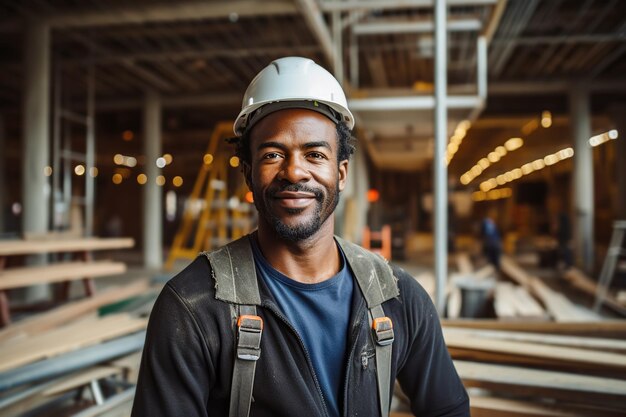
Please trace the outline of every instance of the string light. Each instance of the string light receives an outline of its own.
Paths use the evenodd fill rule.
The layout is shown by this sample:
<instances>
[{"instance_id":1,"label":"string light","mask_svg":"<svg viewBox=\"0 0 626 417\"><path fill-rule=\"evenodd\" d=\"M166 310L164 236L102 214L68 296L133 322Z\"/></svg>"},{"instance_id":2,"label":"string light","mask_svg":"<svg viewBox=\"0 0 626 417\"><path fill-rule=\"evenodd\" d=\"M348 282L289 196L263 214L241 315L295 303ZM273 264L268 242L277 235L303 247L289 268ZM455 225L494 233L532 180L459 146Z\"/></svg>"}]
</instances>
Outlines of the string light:
<instances>
[{"instance_id":1,"label":"string light","mask_svg":"<svg viewBox=\"0 0 626 417\"><path fill-rule=\"evenodd\" d=\"M462 120L457 126L454 133L451 137L449 142L447 146L446 155L446 165L449 165L452 159L458 150L469 129L471 126L471 122L468 120Z\"/></svg>"},{"instance_id":2,"label":"string light","mask_svg":"<svg viewBox=\"0 0 626 417\"><path fill-rule=\"evenodd\" d=\"M522 138L515 137L509 139L502 145L498 146L485 157L481 158L477 163L460 177L460 180L463 185L467 185L477 177L481 175L483 171L493 164L497 162L508 153L516 150L523 146L524 142Z\"/></svg>"},{"instance_id":3,"label":"string light","mask_svg":"<svg viewBox=\"0 0 626 417\"><path fill-rule=\"evenodd\" d=\"M477 191L472 194L472 201L481 201L496 200L501 199L508 198L512 196L512 189L507 187L506 188L494 189L486 192L484 191Z\"/></svg>"},{"instance_id":4,"label":"string light","mask_svg":"<svg viewBox=\"0 0 626 417\"><path fill-rule=\"evenodd\" d=\"M175 187L179 187L182 186L183 182L183 178L180 176L175 176L172 180L172 182Z\"/></svg>"},{"instance_id":5,"label":"string light","mask_svg":"<svg viewBox=\"0 0 626 417\"><path fill-rule=\"evenodd\" d=\"M510 182L518 179L524 176L540 170L563 160L570 158L574 155L574 150L570 147L561 150L553 154L549 154L544 157L525 164L518 168L509 171L494 178L482 182L479 187L482 192L488 192L494 189L499 185L503 185Z\"/></svg>"},{"instance_id":6,"label":"string light","mask_svg":"<svg viewBox=\"0 0 626 417\"><path fill-rule=\"evenodd\" d=\"M618 138L619 134L617 130L610 130L610 131L594 136L589 139L589 144L593 147L597 146L610 140L614 140Z\"/></svg>"}]
</instances>

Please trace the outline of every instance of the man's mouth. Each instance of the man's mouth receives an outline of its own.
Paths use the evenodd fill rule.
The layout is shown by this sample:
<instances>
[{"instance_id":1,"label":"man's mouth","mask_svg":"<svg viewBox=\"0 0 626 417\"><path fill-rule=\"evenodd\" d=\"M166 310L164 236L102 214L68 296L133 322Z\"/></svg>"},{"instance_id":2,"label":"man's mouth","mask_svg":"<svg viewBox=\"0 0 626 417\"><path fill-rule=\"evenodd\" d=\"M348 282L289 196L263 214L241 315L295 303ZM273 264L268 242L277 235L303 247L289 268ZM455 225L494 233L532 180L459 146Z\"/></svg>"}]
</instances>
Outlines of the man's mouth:
<instances>
[{"instance_id":1,"label":"man's mouth","mask_svg":"<svg viewBox=\"0 0 626 417\"><path fill-rule=\"evenodd\" d=\"M294 209L304 208L308 206L316 201L316 197L315 193L310 192L296 191L280 191L273 194L273 198L277 200L280 206L287 208Z\"/></svg>"}]
</instances>

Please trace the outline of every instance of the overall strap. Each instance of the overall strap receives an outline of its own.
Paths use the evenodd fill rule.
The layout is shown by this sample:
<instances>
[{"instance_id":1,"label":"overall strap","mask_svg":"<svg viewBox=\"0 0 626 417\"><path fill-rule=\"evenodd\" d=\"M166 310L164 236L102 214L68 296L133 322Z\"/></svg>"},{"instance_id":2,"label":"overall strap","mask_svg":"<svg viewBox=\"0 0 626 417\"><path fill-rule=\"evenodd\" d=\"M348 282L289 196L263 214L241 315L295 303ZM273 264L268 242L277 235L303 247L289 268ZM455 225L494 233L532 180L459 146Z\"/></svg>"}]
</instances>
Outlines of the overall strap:
<instances>
[{"instance_id":1,"label":"overall strap","mask_svg":"<svg viewBox=\"0 0 626 417\"><path fill-rule=\"evenodd\" d=\"M381 417L385 417L389 416L390 400L391 367L392 353L392 344L394 340L393 324L390 318L385 316L381 304L370 309L368 315L375 343L376 370L377 378L377 384L379 396L379 407Z\"/></svg>"},{"instance_id":2,"label":"overall strap","mask_svg":"<svg viewBox=\"0 0 626 417\"><path fill-rule=\"evenodd\" d=\"M260 346L263 327L263 321L257 314L256 306L261 304L253 255L249 239L254 237L249 235L236 240L213 252L203 253L208 259L211 265L216 291L216 298L235 306L237 312L236 335L236 350L231 387L229 417L248 417L251 405L256 364L261 354Z\"/></svg>"},{"instance_id":3,"label":"overall strap","mask_svg":"<svg viewBox=\"0 0 626 417\"><path fill-rule=\"evenodd\" d=\"M248 417L251 405L256 364L261 352L260 347L263 325L262 319L256 315L256 306L252 305L238 305L239 315L237 322L237 346L231 386L229 417Z\"/></svg>"},{"instance_id":4,"label":"overall strap","mask_svg":"<svg viewBox=\"0 0 626 417\"><path fill-rule=\"evenodd\" d=\"M397 281L390 267L384 258L366 250L357 245L336 237L337 241L341 247L354 274L360 289L364 296L369 310L368 316L375 345L377 383L379 402L380 417L389 417L391 383L393 383L391 375L392 345L394 339L393 324L390 318L385 316L382 303L398 296L399 292Z\"/></svg>"}]
</instances>

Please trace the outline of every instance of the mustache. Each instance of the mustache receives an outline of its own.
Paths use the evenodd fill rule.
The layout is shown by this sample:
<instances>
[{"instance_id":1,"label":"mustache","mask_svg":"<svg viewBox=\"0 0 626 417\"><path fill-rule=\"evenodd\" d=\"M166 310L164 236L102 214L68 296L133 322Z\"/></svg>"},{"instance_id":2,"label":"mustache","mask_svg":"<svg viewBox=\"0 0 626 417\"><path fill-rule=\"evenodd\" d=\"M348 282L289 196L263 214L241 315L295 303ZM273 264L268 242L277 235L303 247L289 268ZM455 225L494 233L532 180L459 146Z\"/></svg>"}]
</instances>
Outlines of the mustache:
<instances>
[{"instance_id":1,"label":"mustache","mask_svg":"<svg viewBox=\"0 0 626 417\"><path fill-rule=\"evenodd\" d=\"M294 183L296 184L289 184L277 185L268 189L268 195L273 198L275 198L277 193L285 191L290 192L303 192L310 193L315 195L316 200L322 201L324 197L324 194L322 190L308 186L304 184Z\"/></svg>"}]
</instances>

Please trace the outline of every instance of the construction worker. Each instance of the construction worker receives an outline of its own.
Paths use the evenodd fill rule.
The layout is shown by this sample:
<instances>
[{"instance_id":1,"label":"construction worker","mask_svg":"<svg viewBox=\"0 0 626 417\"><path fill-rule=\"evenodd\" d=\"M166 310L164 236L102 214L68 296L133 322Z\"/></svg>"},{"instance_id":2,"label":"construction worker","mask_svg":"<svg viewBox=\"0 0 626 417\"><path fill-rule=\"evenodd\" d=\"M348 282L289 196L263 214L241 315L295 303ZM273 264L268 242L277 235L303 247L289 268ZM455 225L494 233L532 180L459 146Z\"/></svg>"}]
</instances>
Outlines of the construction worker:
<instances>
[{"instance_id":1,"label":"construction worker","mask_svg":"<svg viewBox=\"0 0 626 417\"><path fill-rule=\"evenodd\" d=\"M245 93L242 109L234 124L236 151L259 214L258 230L216 251L203 254L164 286L150 317L132 416L242 416L291 417L388 416L396 378L409 399L412 412L420 416L469 416L469 400L445 346L437 313L424 289L403 270L389 265L380 257L334 236L334 212L347 180L350 157L354 150L350 136L355 123L342 89L333 76L310 59L290 57L275 60L255 77Z\"/></svg>"}]
</instances>

